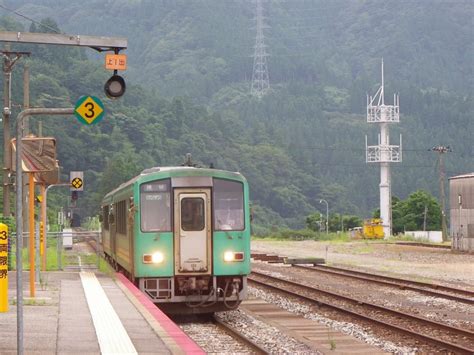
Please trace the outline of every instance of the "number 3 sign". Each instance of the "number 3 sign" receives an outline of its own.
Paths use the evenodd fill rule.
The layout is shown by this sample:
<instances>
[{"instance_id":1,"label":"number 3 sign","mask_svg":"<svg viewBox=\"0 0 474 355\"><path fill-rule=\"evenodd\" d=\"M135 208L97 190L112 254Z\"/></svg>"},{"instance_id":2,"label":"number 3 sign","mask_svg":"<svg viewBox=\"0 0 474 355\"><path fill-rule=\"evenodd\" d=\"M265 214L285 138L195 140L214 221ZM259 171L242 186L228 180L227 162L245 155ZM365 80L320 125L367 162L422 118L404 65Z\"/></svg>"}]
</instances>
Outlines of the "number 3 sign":
<instances>
[{"instance_id":1,"label":"number 3 sign","mask_svg":"<svg viewBox=\"0 0 474 355\"><path fill-rule=\"evenodd\" d=\"M100 121L103 117L105 112L104 107L100 99L94 96L82 96L76 103L74 113L77 119L82 123L88 125L94 124Z\"/></svg>"}]
</instances>

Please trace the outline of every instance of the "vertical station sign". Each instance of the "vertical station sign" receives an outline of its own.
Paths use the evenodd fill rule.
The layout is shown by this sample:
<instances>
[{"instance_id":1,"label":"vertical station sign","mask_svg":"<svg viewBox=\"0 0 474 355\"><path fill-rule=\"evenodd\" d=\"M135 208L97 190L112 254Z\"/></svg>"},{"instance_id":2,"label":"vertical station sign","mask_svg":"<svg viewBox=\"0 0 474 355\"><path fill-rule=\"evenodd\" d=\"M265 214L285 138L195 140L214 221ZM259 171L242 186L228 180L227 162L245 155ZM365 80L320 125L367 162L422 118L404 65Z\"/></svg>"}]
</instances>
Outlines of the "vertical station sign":
<instances>
[{"instance_id":1,"label":"vertical station sign","mask_svg":"<svg viewBox=\"0 0 474 355\"><path fill-rule=\"evenodd\" d=\"M0 312L8 312L8 226L0 222Z\"/></svg>"}]
</instances>

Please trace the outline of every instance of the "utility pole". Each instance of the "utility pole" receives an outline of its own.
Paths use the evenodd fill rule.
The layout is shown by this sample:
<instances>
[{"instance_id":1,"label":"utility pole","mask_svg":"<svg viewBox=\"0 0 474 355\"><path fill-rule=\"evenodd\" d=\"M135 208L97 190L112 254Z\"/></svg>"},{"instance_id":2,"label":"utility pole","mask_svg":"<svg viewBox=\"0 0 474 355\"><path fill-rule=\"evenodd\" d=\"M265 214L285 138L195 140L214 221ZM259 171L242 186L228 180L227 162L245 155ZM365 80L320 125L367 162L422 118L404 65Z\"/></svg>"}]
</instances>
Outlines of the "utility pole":
<instances>
[{"instance_id":1,"label":"utility pole","mask_svg":"<svg viewBox=\"0 0 474 355\"><path fill-rule=\"evenodd\" d=\"M3 217L10 217L11 213L10 208L10 192L11 160L11 155L10 142L11 138L10 129L10 117L12 112L11 97L11 76L14 65L23 55L29 55L29 52L14 52L10 51L10 45L6 44L1 52L4 60L3 63L4 87L3 91L4 95L3 116L4 159L3 170Z\"/></svg>"},{"instance_id":2,"label":"utility pole","mask_svg":"<svg viewBox=\"0 0 474 355\"><path fill-rule=\"evenodd\" d=\"M253 59L254 59L251 88L251 95L256 97L259 99L266 94L270 87L269 82L269 77L266 57L269 55L266 52L266 46L264 42L263 28L269 28L264 23L263 9L262 0L256 0L256 36Z\"/></svg>"},{"instance_id":3,"label":"utility pole","mask_svg":"<svg viewBox=\"0 0 474 355\"><path fill-rule=\"evenodd\" d=\"M26 62L24 66L23 79L23 110L30 108L29 85L29 66ZM23 212L23 230L29 230L29 225L30 221L28 217L29 215L29 208L30 208L29 204L25 204ZM23 179L23 190L22 188L23 194L23 202L28 200L29 189L27 187L29 179L26 173ZM23 136L27 135L30 131L29 126L29 117L25 117L24 121Z\"/></svg>"},{"instance_id":4,"label":"utility pole","mask_svg":"<svg viewBox=\"0 0 474 355\"><path fill-rule=\"evenodd\" d=\"M447 153L452 151L449 146L438 145L430 149L434 151L438 153L439 180L440 188L441 211L442 215L442 238L443 242L448 241L447 232L447 228L445 208L445 178L444 163L443 154Z\"/></svg>"}]
</instances>

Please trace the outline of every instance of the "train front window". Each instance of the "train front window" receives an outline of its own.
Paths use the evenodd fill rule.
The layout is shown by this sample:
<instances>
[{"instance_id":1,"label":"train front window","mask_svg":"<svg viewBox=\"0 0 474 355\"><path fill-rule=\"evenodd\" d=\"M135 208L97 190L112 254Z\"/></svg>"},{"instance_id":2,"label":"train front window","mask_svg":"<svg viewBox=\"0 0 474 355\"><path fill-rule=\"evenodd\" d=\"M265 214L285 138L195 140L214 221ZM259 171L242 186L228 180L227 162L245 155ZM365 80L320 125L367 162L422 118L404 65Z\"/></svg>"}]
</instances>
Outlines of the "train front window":
<instances>
[{"instance_id":1,"label":"train front window","mask_svg":"<svg viewBox=\"0 0 474 355\"><path fill-rule=\"evenodd\" d=\"M171 219L170 186L170 181L169 179L163 180L146 183L141 185L140 194L141 230L145 232L157 232L171 231Z\"/></svg>"},{"instance_id":2,"label":"train front window","mask_svg":"<svg viewBox=\"0 0 474 355\"><path fill-rule=\"evenodd\" d=\"M213 186L213 197L214 219L215 230L243 230L244 228L243 188L243 183L228 180L214 179Z\"/></svg>"},{"instance_id":3,"label":"train front window","mask_svg":"<svg viewBox=\"0 0 474 355\"><path fill-rule=\"evenodd\" d=\"M200 231L204 229L205 225L205 206L203 198L196 198L183 198L181 201L181 227L183 231Z\"/></svg>"}]
</instances>

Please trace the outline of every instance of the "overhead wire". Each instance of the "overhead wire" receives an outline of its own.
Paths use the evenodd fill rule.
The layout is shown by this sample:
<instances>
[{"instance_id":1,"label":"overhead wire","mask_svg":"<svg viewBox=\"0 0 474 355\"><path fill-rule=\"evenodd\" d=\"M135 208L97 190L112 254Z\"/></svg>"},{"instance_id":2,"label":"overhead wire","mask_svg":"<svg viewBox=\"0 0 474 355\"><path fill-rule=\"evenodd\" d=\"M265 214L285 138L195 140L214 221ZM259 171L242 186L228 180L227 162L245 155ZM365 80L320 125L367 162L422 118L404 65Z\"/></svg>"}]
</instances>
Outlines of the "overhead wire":
<instances>
[{"instance_id":1,"label":"overhead wire","mask_svg":"<svg viewBox=\"0 0 474 355\"><path fill-rule=\"evenodd\" d=\"M4 8L3 9L13 13L18 16L23 18L34 23L47 28L55 32L56 33L60 34L62 32L60 32L56 29L46 24L44 24L26 16L14 10L10 9L5 6L1 4L0 3L0 8Z\"/></svg>"}]
</instances>

